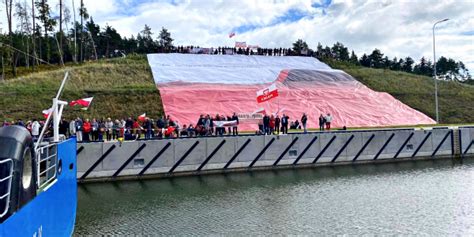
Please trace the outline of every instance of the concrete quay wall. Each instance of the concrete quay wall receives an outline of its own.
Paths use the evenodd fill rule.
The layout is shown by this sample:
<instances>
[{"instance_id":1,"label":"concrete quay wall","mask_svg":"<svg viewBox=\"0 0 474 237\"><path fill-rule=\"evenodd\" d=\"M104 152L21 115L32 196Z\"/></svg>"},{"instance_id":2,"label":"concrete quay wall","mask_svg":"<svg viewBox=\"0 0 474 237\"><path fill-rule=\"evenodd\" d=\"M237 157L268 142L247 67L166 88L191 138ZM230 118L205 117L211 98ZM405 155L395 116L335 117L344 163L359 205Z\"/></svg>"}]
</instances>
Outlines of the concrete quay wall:
<instances>
[{"instance_id":1,"label":"concrete quay wall","mask_svg":"<svg viewBox=\"0 0 474 237\"><path fill-rule=\"evenodd\" d=\"M127 179L181 175L197 175L205 173L217 173L246 170L277 168L301 167L355 163L361 163L422 158L455 157L466 157L474 154L474 127L462 127L458 128L438 128L430 130L400 129L319 132L303 134L295 133L285 135L255 136L251 135L235 136L186 138L140 141L88 143L77 143L78 175L79 182L102 180Z\"/></svg>"}]
</instances>

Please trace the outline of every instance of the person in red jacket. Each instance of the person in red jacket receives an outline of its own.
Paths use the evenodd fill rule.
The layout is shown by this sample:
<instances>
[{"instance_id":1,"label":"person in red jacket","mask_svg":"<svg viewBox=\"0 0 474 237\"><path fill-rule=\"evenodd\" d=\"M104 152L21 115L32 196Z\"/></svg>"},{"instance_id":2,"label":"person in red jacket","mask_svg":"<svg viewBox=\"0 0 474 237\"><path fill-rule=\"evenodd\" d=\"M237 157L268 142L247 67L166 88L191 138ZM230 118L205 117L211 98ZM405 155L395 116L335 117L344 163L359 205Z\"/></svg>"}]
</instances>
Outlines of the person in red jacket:
<instances>
[{"instance_id":1,"label":"person in red jacket","mask_svg":"<svg viewBox=\"0 0 474 237\"><path fill-rule=\"evenodd\" d=\"M88 142L90 141L89 134L90 134L92 130L92 126L89 120L90 119L86 119L84 123L83 124L83 140L84 142Z\"/></svg>"},{"instance_id":2,"label":"person in red jacket","mask_svg":"<svg viewBox=\"0 0 474 237\"><path fill-rule=\"evenodd\" d=\"M275 119L274 115L271 115L270 119L269 124L270 131L269 131L268 135L273 134L275 130Z\"/></svg>"},{"instance_id":3,"label":"person in red jacket","mask_svg":"<svg viewBox=\"0 0 474 237\"><path fill-rule=\"evenodd\" d=\"M141 132L143 129L141 125L139 124L138 120L134 120L133 127L132 126L133 130L133 134L137 135L136 136L136 139L140 139L141 133Z\"/></svg>"}]
</instances>

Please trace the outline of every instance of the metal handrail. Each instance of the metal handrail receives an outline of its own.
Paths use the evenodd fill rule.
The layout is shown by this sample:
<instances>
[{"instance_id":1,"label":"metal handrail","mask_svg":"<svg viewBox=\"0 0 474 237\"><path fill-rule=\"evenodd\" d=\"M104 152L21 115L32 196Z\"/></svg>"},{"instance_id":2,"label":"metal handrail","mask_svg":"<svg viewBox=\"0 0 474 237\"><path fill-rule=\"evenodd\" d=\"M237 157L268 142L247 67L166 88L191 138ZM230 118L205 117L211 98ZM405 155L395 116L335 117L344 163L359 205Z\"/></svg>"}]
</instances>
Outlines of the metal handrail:
<instances>
[{"instance_id":1,"label":"metal handrail","mask_svg":"<svg viewBox=\"0 0 474 237\"><path fill-rule=\"evenodd\" d=\"M40 173L40 176L44 174L50 170L51 169L56 167L56 164L55 164L51 166L47 168L47 169Z\"/></svg>"},{"instance_id":2,"label":"metal handrail","mask_svg":"<svg viewBox=\"0 0 474 237\"><path fill-rule=\"evenodd\" d=\"M13 161L10 157L9 159L0 160L0 165L4 164L5 163L10 162L10 166L9 175L4 178L1 179L0 182L4 182L4 181L8 180L7 188L7 192L1 196L0 195L0 200L7 199L5 203L5 208L0 214L0 218L6 215L9 209L10 202L9 197L11 193L11 186L13 174Z\"/></svg>"},{"instance_id":3,"label":"metal handrail","mask_svg":"<svg viewBox=\"0 0 474 237\"><path fill-rule=\"evenodd\" d=\"M37 166L37 184L38 190L44 189L47 185L51 184L53 180L57 178L57 169L56 171L57 163L57 144L48 144L37 148L35 152L36 152ZM46 162L46 167L42 170L40 164ZM48 171L54 170L51 176L48 177ZM47 176L45 180L40 180L43 175ZM54 149L50 152L51 147ZM47 161L49 161L49 165L48 163Z\"/></svg>"}]
</instances>

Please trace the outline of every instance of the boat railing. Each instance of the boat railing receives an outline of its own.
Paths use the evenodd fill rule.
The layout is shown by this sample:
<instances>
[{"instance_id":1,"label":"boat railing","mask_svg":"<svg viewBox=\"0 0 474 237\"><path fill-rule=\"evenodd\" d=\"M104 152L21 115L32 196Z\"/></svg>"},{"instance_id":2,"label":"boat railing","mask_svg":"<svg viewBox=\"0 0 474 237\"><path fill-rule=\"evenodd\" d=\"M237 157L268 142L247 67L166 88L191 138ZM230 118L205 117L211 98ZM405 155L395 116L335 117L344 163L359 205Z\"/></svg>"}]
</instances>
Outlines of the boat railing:
<instances>
[{"instance_id":1,"label":"boat railing","mask_svg":"<svg viewBox=\"0 0 474 237\"><path fill-rule=\"evenodd\" d=\"M0 218L4 217L7 213L9 209L11 189L13 173L13 160L9 158L10 159L6 159L0 160L0 187L2 187L0 190L6 190L5 193L0 193Z\"/></svg>"},{"instance_id":2,"label":"boat railing","mask_svg":"<svg viewBox=\"0 0 474 237\"><path fill-rule=\"evenodd\" d=\"M37 183L38 191L43 191L55 182L57 175L57 165L58 161L57 154L57 144L54 143L43 146L38 147L36 151L35 150L36 155L37 167Z\"/></svg>"}]
</instances>

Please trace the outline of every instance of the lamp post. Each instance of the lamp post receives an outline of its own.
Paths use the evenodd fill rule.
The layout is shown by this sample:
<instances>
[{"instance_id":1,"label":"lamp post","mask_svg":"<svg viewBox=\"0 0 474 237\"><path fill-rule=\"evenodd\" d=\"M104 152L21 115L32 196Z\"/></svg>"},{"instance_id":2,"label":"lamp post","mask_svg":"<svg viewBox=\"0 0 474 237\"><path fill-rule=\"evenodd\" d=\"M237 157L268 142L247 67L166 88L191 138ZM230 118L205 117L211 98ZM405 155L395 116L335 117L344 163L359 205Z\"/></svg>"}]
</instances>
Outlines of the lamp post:
<instances>
[{"instance_id":1,"label":"lamp post","mask_svg":"<svg viewBox=\"0 0 474 237\"><path fill-rule=\"evenodd\" d=\"M438 87L437 82L436 63L435 44L435 28L438 23L440 23L450 20L446 18L435 23L434 22L433 29L433 61L434 59L433 65L434 75L435 93L435 98L436 116L436 123L439 124L439 118L438 99Z\"/></svg>"}]
</instances>

